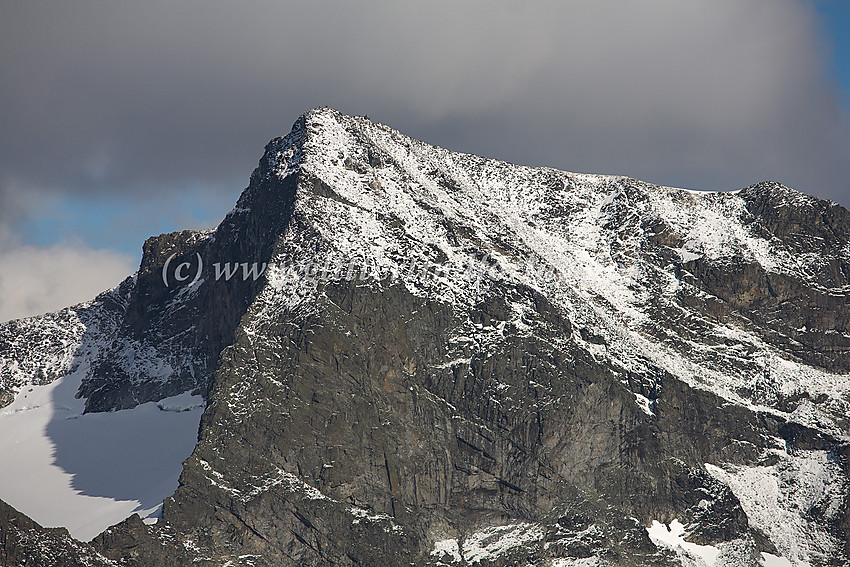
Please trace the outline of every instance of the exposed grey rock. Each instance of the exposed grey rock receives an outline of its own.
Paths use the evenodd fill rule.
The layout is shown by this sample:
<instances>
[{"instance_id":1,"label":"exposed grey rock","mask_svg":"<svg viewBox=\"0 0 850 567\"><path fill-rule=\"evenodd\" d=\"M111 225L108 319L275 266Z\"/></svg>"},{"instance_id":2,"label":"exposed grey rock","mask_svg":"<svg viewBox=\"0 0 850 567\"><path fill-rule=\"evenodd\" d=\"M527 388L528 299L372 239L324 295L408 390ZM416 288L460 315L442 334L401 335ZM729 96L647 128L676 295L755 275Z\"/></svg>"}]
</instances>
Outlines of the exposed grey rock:
<instances>
[{"instance_id":1,"label":"exposed grey rock","mask_svg":"<svg viewBox=\"0 0 850 567\"><path fill-rule=\"evenodd\" d=\"M64 528L44 528L4 502L0 500L0 565L6 566L47 567L113 567L119 565L96 552L91 547L72 538Z\"/></svg>"}]
</instances>

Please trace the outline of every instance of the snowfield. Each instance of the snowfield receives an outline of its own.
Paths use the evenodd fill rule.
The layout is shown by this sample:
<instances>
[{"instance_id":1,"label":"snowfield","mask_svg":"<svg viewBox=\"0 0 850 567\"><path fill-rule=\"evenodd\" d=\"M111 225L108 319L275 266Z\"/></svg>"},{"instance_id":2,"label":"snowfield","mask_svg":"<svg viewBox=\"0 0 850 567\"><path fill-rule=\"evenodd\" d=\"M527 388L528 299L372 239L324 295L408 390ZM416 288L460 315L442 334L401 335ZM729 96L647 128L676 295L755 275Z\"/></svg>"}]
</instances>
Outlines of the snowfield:
<instances>
[{"instance_id":1,"label":"snowfield","mask_svg":"<svg viewBox=\"0 0 850 567\"><path fill-rule=\"evenodd\" d=\"M88 541L109 527L136 513L149 522L156 522L163 500L177 488L183 460L189 456L196 444L198 427L204 403L202 397L185 394L123 411L82 415L85 400L74 398L85 370L81 368L65 377L43 386L31 386L21 390L12 404L0 410L0 498L46 527L66 527L74 538Z\"/></svg>"}]
</instances>

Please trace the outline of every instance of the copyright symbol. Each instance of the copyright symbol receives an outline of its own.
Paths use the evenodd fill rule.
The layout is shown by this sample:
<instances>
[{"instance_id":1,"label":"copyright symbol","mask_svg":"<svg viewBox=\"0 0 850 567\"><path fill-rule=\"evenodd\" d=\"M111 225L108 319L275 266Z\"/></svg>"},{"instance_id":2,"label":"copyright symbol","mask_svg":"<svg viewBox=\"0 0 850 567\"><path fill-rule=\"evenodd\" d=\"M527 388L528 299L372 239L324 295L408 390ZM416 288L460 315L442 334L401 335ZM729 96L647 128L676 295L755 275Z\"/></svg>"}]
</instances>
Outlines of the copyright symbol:
<instances>
[{"instance_id":1,"label":"copyright symbol","mask_svg":"<svg viewBox=\"0 0 850 567\"><path fill-rule=\"evenodd\" d=\"M175 267L173 275L174 279L178 282L184 282L190 278L191 263L187 262L182 262ZM162 270L162 279L166 287L170 287L169 279L168 277L170 264L178 254L174 253L167 258ZM189 285L195 284L200 278L203 268L203 262L200 253L196 253L197 261L197 269L193 278Z\"/></svg>"}]
</instances>

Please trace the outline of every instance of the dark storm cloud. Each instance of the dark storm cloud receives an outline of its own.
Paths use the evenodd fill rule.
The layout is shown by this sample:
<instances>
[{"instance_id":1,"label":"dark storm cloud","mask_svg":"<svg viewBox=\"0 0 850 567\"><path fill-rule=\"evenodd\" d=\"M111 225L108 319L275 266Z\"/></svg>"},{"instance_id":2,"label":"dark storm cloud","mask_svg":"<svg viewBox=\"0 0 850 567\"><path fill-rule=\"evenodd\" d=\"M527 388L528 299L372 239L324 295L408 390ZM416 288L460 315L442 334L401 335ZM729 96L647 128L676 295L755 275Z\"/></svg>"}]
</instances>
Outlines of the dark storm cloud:
<instances>
[{"instance_id":1,"label":"dark storm cloud","mask_svg":"<svg viewBox=\"0 0 850 567\"><path fill-rule=\"evenodd\" d=\"M268 138L285 133L298 114L311 107L328 104L350 113L365 114L435 144L510 160L574 170L629 174L655 182L707 189L731 189L769 178L848 204L847 122L840 109L835 84L825 75L823 45L813 10L801 0L670 1L492 2L313 2L300 4L185 0L178 2L45 2L37 0L3 8L0 72L0 207L28 207L33 196L65 192L122 194L148 199L193 185L228 193L244 186Z\"/></svg>"}]
</instances>

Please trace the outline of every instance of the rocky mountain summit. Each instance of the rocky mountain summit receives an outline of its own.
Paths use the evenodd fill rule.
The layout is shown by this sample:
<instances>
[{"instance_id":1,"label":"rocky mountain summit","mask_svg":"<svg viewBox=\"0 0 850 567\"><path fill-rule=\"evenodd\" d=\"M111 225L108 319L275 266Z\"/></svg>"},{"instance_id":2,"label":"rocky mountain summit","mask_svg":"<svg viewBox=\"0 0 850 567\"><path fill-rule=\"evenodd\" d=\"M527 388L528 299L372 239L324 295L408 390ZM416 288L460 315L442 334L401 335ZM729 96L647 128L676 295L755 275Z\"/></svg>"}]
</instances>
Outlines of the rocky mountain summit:
<instances>
[{"instance_id":1,"label":"rocky mountain summit","mask_svg":"<svg viewBox=\"0 0 850 567\"><path fill-rule=\"evenodd\" d=\"M86 544L41 528L13 511L0 513L0 557L52 566L40 540L81 558L77 564L148 566L396 565L441 566L846 565L850 558L850 212L770 181L729 193L703 193L652 185L635 179L523 167L433 147L369 120L319 108L302 115L287 136L271 141L236 206L214 231L175 233L148 239L138 273L92 302L53 314L0 324L0 404L9 404L24 387L57 379L86 362L80 393L88 412L116 411L186 392L202 393L207 402L194 452L184 464L179 487L153 526L134 515Z\"/></svg>"}]
</instances>

